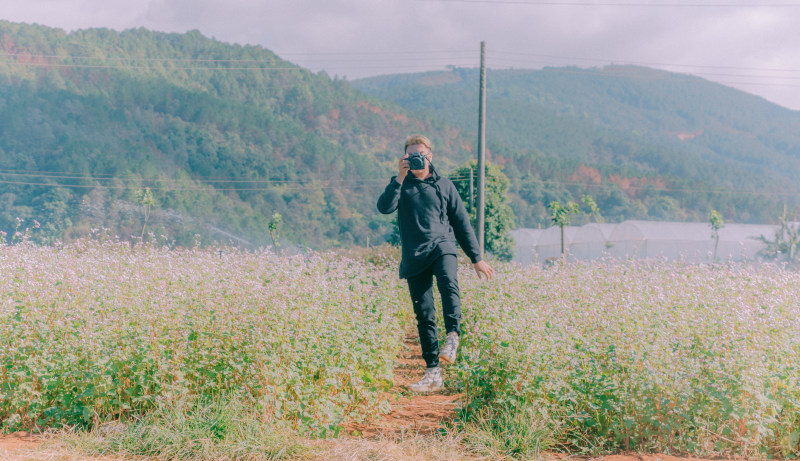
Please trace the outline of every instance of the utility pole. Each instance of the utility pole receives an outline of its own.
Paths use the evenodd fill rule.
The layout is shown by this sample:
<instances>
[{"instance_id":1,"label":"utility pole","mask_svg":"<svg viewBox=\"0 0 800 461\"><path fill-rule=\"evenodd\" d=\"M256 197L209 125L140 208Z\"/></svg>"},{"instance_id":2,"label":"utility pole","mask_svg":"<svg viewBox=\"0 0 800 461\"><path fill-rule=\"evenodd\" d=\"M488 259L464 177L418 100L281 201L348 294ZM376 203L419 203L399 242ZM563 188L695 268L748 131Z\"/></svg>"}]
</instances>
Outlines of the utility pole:
<instances>
[{"instance_id":1,"label":"utility pole","mask_svg":"<svg viewBox=\"0 0 800 461\"><path fill-rule=\"evenodd\" d=\"M486 81L485 52L485 42L482 40L480 48L480 80L479 103L478 146L477 173L477 212L476 217L477 237L482 256L484 251L485 219L485 129L486 107Z\"/></svg>"},{"instance_id":2,"label":"utility pole","mask_svg":"<svg viewBox=\"0 0 800 461\"><path fill-rule=\"evenodd\" d=\"M469 210L467 211L472 212L474 209L474 175L473 170L471 167L469 170Z\"/></svg>"}]
</instances>

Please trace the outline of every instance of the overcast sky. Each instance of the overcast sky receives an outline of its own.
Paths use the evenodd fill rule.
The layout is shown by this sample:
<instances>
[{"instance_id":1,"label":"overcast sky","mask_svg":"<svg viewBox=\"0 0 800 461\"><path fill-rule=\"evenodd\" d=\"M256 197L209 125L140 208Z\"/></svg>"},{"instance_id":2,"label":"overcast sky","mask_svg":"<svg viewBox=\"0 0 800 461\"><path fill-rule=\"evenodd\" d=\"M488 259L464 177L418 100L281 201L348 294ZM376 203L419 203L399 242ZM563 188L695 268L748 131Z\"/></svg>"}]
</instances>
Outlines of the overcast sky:
<instances>
[{"instance_id":1,"label":"overcast sky","mask_svg":"<svg viewBox=\"0 0 800 461\"><path fill-rule=\"evenodd\" d=\"M373 75L443 69L447 66L478 67L480 42L485 40L489 68L535 68L570 65L600 67L609 64L636 64L677 72L692 74L747 91L789 108L800 111L800 0L337 0L0 0L0 18L12 21L34 23L71 30L103 26L119 30L137 27L169 32L184 32L195 29L224 42L265 46L283 58L311 69L352 79Z\"/></svg>"}]
</instances>

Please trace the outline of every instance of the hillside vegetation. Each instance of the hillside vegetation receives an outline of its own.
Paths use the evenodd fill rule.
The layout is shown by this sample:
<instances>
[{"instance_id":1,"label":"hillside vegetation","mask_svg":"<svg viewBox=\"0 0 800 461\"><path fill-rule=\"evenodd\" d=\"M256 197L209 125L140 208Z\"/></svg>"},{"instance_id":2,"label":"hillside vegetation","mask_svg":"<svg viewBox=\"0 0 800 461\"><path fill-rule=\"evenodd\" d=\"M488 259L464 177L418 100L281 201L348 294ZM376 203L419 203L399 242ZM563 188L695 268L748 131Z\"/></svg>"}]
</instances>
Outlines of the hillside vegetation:
<instances>
[{"instance_id":1,"label":"hillside vegetation","mask_svg":"<svg viewBox=\"0 0 800 461\"><path fill-rule=\"evenodd\" d=\"M390 230L390 219L375 212L375 199L389 178L390 170L408 132L435 132L438 144L452 153L453 162L465 160L453 131L407 117L401 110L353 90L346 81L310 72L283 60L264 48L224 44L197 33L167 34L138 29L121 32L95 29L66 33L58 29L0 22L0 139L0 229L11 235L22 218L21 227L34 227L33 219L42 223L41 236L70 239L105 227L125 238L153 232L183 244L225 242L255 247L272 243L267 227L274 212L283 216L279 237L295 244L322 247L381 241ZM155 201L145 229L145 211L136 194L150 187Z\"/></svg>"},{"instance_id":2,"label":"hillside vegetation","mask_svg":"<svg viewBox=\"0 0 800 461\"><path fill-rule=\"evenodd\" d=\"M16 231L41 226L29 235L42 241L71 240L94 232L181 245L226 243L253 248L274 244L323 248L381 243L392 234L392 218L375 212L375 200L393 172L405 135L424 132L434 140L438 170L449 175L474 156L478 75L475 69L381 77L352 82L305 70L260 47L225 44L197 33L169 34L137 29L120 32L95 28L67 33L58 29L0 21L0 230L10 242ZM592 195L606 220L647 219L704 221L713 207L729 222L773 222L785 207L798 208L800 165L800 115L752 96L696 78L640 68L611 67L603 69L558 69L489 72L488 133L489 158L510 178L509 195L518 226L550 225L546 205ZM277 212L282 223L269 229Z\"/></svg>"},{"instance_id":3,"label":"hillside vegetation","mask_svg":"<svg viewBox=\"0 0 800 461\"><path fill-rule=\"evenodd\" d=\"M487 144L491 160L504 166L504 171L511 179L513 204L520 224L530 226L547 223L546 205L552 200L579 200L582 194L594 195L603 214L613 220L638 218L704 221L712 207L736 222L771 222L782 212L784 203L794 209L798 204L796 179L800 172L800 114L739 91L694 77L637 67L611 66L602 69L548 68L541 70L489 70L487 77ZM474 139L477 126L477 69L455 69L449 71L377 77L355 81L354 86L372 95L394 101L406 109L459 126Z\"/></svg>"}]
</instances>

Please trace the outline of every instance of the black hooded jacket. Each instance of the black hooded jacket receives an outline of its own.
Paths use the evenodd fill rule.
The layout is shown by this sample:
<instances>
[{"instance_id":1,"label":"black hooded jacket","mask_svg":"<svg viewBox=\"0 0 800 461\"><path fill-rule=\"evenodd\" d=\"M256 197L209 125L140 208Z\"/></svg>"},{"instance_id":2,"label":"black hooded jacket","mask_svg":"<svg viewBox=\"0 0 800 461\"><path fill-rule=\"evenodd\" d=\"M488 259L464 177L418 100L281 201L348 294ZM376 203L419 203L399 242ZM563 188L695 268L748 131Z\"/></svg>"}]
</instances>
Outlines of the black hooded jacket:
<instances>
[{"instance_id":1,"label":"black hooded jacket","mask_svg":"<svg viewBox=\"0 0 800 461\"><path fill-rule=\"evenodd\" d=\"M478 243L462 201L452 181L439 175L431 164L431 176L423 180L418 179L411 173L406 176L401 186L393 176L378 200L377 207L382 214L389 214L398 209L398 223L402 248L402 253L399 271L400 278L409 278L422 272L440 256L448 254L457 255L456 240L474 265L482 259Z\"/></svg>"}]
</instances>

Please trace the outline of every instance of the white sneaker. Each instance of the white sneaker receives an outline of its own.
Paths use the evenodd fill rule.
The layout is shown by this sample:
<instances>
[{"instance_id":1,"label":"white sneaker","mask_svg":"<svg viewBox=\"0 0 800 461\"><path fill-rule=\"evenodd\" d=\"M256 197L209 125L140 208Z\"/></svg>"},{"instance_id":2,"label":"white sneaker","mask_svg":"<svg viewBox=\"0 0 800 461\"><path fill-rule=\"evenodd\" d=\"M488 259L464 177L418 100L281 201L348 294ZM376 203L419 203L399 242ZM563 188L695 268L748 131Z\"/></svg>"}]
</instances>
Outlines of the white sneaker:
<instances>
[{"instance_id":1,"label":"white sneaker","mask_svg":"<svg viewBox=\"0 0 800 461\"><path fill-rule=\"evenodd\" d=\"M440 353L439 356L440 361L451 364L455 363L456 359L457 351L459 344L459 337L458 333L454 331L447 334L445 344Z\"/></svg>"},{"instance_id":2,"label":"white sneaker","mask_svg":"<svg viewBox=\"0 0 800 461\"><path fill-rule=\"evenodd\" d=\"M420 381L409 386L409 389L414 392L423 393L431 392L440 390L444 388L443 379L441 373L441 368L437 367L426 369L424 376Z\"/></svg>"}]
</instances>

